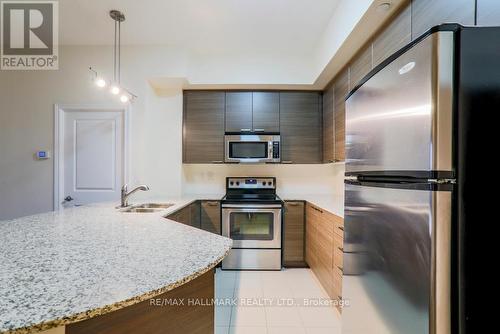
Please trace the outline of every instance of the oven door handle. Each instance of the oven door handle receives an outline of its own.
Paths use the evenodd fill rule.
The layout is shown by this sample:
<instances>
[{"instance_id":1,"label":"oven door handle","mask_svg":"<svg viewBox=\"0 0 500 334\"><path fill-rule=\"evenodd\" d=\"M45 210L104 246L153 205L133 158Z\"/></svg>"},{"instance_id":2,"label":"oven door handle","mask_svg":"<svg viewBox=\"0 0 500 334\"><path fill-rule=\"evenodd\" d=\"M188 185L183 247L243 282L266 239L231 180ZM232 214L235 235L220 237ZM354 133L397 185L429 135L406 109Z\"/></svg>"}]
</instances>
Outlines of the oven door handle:
<instances>
[{"instance_id":1,"label":"oven door handle","mask_svg":"<svg viewBox=\"0 0 500 334\"><path fill-rule=\"evenodd\" d=\"M281 213L282 212L282 208L262 208L258 209L250 208L222 208L222 211L223 215L229 215L232 213L256 213L254 214L263 213L271 213L275 215L277 215Z\"/></svg>"},{"instance_id":2,"label":"oven door handle","mask_svg":"<svg viewBox=\"0 0 500 334\"><path fill-rule=\"evenodd\" d=\"M236 209L245 208L258 210L261 209L282 209L282 205L276 204L257 204L259 205L253 204L222 204L222 208L226 209L230 209L234 208Z\"/></svg>"}]
</instances>

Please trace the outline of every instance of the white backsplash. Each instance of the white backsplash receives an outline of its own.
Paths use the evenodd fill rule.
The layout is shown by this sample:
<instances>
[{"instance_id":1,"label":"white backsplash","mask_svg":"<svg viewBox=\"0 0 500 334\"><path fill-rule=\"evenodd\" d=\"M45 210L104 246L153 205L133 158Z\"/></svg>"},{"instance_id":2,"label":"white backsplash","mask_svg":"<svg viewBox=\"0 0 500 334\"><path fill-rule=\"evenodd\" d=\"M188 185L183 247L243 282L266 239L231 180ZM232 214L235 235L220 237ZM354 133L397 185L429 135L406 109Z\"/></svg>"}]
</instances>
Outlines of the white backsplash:
<instances>
[{"instance_id":1,"label":"white backsplash","mask_svg":"<svg viewBox=\"0 0 500 334\"><path fill-rule=\"evenodd\" d=\"M277 190L279 195L286 196L296 196L302 194L329 195L342 195L344 187L343 183L345 168L345 164L338 164L312 165L249 165L185 164L182 166L183 178L183 194L223 194L225 191L225 178L229 176L241 176L245 177L260 176L275 176L277 179Z\"/></svg>"}]
</instances>

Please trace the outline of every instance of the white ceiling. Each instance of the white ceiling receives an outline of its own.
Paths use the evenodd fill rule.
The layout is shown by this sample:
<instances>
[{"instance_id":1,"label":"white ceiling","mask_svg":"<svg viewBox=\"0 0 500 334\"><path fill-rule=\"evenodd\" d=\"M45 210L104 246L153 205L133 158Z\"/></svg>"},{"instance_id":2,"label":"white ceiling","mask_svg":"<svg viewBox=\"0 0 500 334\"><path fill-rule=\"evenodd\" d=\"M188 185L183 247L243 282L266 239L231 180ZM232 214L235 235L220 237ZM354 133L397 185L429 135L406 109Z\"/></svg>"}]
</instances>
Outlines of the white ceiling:
<instances>
[{"instance_id":1,"label":"white ceiling","mask_svg":"<svg viewBox=\"0 0 500 334\"><path fill-rule=\"evenodd\" d=\"M116 9L125 12L126 20L122 26L122 43L130 45L152 44L173 45L180 46L196 52L227 53L249 50L257 51L290 52L306 54L312 51L316 46L340 0L60 0L60 45L100 45L113 44L113 22L108 15L109 10Z\"/></svg>"}]
</instances>

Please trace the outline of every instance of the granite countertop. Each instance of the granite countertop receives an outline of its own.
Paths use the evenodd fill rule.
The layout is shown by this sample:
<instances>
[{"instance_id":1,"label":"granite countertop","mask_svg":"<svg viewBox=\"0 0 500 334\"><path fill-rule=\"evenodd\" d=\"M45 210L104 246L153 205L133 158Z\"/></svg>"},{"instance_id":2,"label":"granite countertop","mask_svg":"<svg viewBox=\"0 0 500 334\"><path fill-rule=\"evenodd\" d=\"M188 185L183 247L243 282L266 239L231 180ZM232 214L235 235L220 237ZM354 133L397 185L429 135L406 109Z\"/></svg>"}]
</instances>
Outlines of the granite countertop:
<instances>
[{"instance_id":1,"label":"granite countertop","mask_svg":"<svg viewBox=\"0 0 500 334\"><path fill-rule=\"evenodd\" d=\"M328 195L306 194L302 194L298 195L292 194L283 194L279 196L284 200L303 200L308 202L314 205L338 216L344 218L344 195Z\"/></svg>"},{"instance_id":2,"label":"granite countertop","mask_svg":"<svg viewBox=\"0 0 500 334\"><path fill-rule=\"evenodd\" d=\"M216 266L228 253L233 243L230 239L168 220L165 216L193 202L197 198L181 198L183 199L154 201L164 203L175 203L173 207L154 213L122 213L115 208L116 203L98 204L35 215L8 221L0 221L0 332L17 333L35 332L83 320L135 304L173 289L198 277Z\"/></svg>"}]
</instances>

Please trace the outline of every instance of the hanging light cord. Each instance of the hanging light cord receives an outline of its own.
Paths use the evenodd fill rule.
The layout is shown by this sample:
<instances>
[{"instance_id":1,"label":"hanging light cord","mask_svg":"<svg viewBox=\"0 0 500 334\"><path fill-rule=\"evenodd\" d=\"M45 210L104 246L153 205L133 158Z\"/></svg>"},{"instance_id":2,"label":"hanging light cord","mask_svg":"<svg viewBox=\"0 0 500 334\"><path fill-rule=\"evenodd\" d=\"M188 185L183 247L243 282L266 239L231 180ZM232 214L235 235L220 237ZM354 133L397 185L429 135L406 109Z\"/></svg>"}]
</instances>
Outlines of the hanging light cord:
<instances>
[{"instance_id":1,"label":"hanging light cord","mask_svg":"<svg viewBox=\"0 0 500 334\"><path fill-rule=\"evenodd\" d=\"M114 65L113 72L113 81L116 82L117 76L117 67L116 69L117 63L117 21L115 21L114 24L114 37L113 62L113 67Z\"/></svg>"},{"instance_id":2,"label":"hanging light cord","mask_svg":"<svg viewBox=\"0 0 500 334\"><path fill-rule=\"evenodd\" d=\"M121 80L121 21L118 21L118 84L120 84Z\"/></svg>"},{"instance_id":3,"label":"hanging light cord","mask_svg":"<svg viewBox=\"0 0 500 334\"><path fill-rule=\"evenodd\" d=\"M108 82L102 78L98 76L98 73L91 67L89 67L89 71L92 72L92 76L95 83L99 88L104 88L109 83L112 85L111 93L115 95L121 94L120 98L123 103L132 102L138 97L127 89L121 86L121 22L125 20L125 17L123 13L117 10L111 10L109 13L110 17L115 21L114 30L113 60L113 82Z\"/></svg>"}]
</instances>

